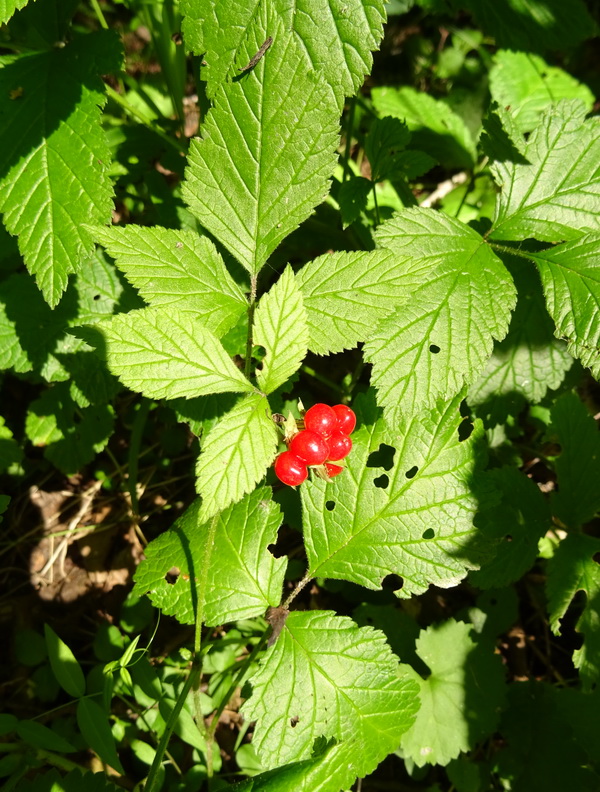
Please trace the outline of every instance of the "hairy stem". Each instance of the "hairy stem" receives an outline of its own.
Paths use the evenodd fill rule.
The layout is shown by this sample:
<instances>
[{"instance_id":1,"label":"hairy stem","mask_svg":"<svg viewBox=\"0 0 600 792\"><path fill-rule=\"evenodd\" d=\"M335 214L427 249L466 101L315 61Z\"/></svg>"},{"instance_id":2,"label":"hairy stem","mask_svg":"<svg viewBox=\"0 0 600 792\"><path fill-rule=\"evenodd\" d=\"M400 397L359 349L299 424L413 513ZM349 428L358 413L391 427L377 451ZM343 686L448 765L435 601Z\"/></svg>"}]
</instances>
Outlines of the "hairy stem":
<instances>
[{"instance_id":1,"label":"hairy stem","mask_svg":"<svg viewBox=\"0 0 600 792\"><path fill-rule=\"evenodd\" d=\"M248 310L248 327L246 349L244 373L246 377L250 376L252 350L253 344L253 323L256 304L257 288L257 275L251 275L251 287Z\"/></svg>"},{"instance_id":2,"label":"hairy stem","mask_svg":"<svg viewBox=\"0 0 600 792\"><path fill-rule=\"evenodd\" d=\"M488 243L493 249L506 254L512 255L529 260L535 257L534 254L531 254L524 252L519 249L505 246L492 242L488 241Z\"/></svg>"}]
</instances>

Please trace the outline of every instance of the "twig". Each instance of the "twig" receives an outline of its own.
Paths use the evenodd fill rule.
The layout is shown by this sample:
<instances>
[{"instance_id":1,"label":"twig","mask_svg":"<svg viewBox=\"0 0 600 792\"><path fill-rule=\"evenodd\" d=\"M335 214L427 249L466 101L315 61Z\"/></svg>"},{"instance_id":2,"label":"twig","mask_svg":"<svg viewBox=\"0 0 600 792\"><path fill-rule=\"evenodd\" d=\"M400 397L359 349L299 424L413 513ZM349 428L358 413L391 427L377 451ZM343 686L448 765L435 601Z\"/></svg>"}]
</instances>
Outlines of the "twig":
<instances>
[{"instance_id":1,"label":"twig","mask_svg":"<svg viewBox=\"0 0 600 792\"><path fill-rule=\"evenodd\" d=\"M422 201L420 206L426 208L430 208L445 197L458 186L466 183L469 178L467 172L463 171L440 183L435 190Z\"/></svg>"}]
</instances>

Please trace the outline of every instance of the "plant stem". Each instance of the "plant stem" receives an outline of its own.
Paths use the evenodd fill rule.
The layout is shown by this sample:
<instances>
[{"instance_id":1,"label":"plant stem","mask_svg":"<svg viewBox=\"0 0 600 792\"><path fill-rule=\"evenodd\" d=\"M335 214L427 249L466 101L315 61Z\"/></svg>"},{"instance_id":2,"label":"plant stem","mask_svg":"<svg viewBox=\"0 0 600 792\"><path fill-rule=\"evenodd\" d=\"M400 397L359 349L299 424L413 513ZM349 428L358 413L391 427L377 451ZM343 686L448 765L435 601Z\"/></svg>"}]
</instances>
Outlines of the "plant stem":
<instances>
[{"instance_id":1,"label":"plant stem","mask_svg":"<svg viewBox=\"0 0 600 792\"><path fill-rule=\"evenodd\" d=\"M250 376L252 350L253 344L253 322L256 303L257 289L257 275L251 275L251 287L248 310L248 325L246 351L244 372L246 377Z\"/></svg>"},{"instance_id":2,"label":"plant stem","mask_svg":"<svg viewBox=\"0 0 600 792\"><path fill-rule=\"evenodd\" d=\"M91 0L91 5L102 28L106 30L109 29L108 24L100 6L98 0Z\"/></svg>"},{"instance_id":3,"label":"plant stem","mask_svg":"<svg viewBox=\"0 0 600 792\"><path fill-rule=\"evenodd\" d=\"M209 569L219 517L218 513L209 521L202 556L199 563L198 575L191 576L191 583L196 582L195 605L195 629L194 654L190 673L178 697L174 708L169 717L159 744L144 787L144 792L156 792L160 768L169 741L190 690L193 691L195 711L200 713L197 725L206 737L200 706L200 685L202 673L201 632L204 619L204 609ZM212 774L212 740L207 741L207 772L210 778Z\"/></svg>"},{"instance_id":4,"label":"plant stem","mask_svg":"<svg viewBox=\"0 0 600 792\"><path fill-rule=\"evenodd\" d=\"M376 190L376 182L372 182L372 187L374 203L376 222L377 227L381 222L380 214L379 209Z\"/></svg>"},{"instance_id":5,"label":"plant stem","mask_svg":"<svg viewBox=\"0 0 600 792\"><path fill-rule=\"evenodd\" d=\"M168 144L173 147L179 152L185 153L186 149L184 145L176 139L170 137L159 128L154 125L151 120L146 117L141 111L131 105L126 98L113 89L111 86L105 83L105 88L107 95L123 108L127 113L152 131Z\"/></svg>"},{"instance_id":6,"label":"plant stem","mask_svg":"<svg viewBox=\"0 0 600 792\"><path fill-rule=\"evenodd\" d=\"M296 586L284 602L282 606L284 608L288 608L291 603L300 592L307 584L314 577L307 572L304 577L300 580Z\"/></svg>"},{"instance_id":7,"label":"plant stem","mask_svg":"<svg viewBox=\"0 0 600 792\"><path fill-rule=\"evenodd\" d=\"M526 259L531 261L532 258L535 258L535 254L531 253L532 254L523 252L519 249L507 247L493 242L487 242L494 250Z\"/></svg>"},{"instance_id":8,"label":"plant stem","mask_svg":"<svg viewBox=\"0 0 600 792\"><path fill-rule=\"evenodd\" d=\"M349 162L351 152L352 140L356 103L356 97L353 97L350 101L346 126L346 135L343 167L342 184L346 179L351 173Z\"/></svg>"},{"instance_id":9,"label":"plant stem","mask_svg":"<svg viewBox=\"0 0 600 792\"><path fill-rule=\"evenodd\" d=\"M302 372L313 378L325 386L330 390L337 395L340 393L340 389L338 385L306 364L303 364L301 367Z\"/></svg>"}]
</instances>

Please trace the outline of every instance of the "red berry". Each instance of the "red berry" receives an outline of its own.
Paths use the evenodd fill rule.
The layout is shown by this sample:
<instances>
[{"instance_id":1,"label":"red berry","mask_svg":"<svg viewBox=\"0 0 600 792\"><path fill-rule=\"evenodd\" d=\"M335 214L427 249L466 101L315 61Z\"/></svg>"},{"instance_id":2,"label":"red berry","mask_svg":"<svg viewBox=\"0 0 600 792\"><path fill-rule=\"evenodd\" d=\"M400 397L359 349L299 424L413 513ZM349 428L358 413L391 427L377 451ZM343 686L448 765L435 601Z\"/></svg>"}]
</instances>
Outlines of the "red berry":
<instances>
[{"instance_id":1,"label":"red berry","mask_svg":"<svg viewBox=\"0 0 600 792\"><path fill-rule=\"evenodd\" d=\"M305 463L294 454L288 450L281 453L275 461L274 467L277 477L285 484L292 486L296 486L305 481L308 476L308 469Z\"/></svg>"},{"instance_id":2,"label":"red berry","mask_svg":"<svg viewBox=\"0 0 600 792\"><path fill-rule=\"evenodd\" d=\"M341 460L349 454L352 448L352 441L349 436L339 431L335 431L328 439L329 445L329 453L328 460L333 461Z\"/></svg>"},{"instance_id":3,"label":"red berry","mask_svg":"<svg viewBox=\"0 0 600 792\"><path fill-rule=\"evenodd\" d=\"M338 424L338 429L349 436L354 430L356 425L356 416L352 409L343 404L339 404L332 407L336 415Z\"/></svg>"},{"instance_id":4,"label":"red berry","mask_svg":"<svg viewBox=\"0 0 600 792\"><path fill-rule=\"evenodd\" d=\"M340 474L344 469L343 467L338 465L326 462L325 467L329 478L332 478Z\"/></svg>"},{"instance_id":5,"label":"red berry","mask_svg":"<svg viewBox=\"0 0 600 792\"><path fill-rule=\"evenodd\" d=\"M302 460L308 465L320 465L329 457L329 446L325 438L321 435L313 431L307 430L303 430L294 436L289 445L289 451L294 454Z\"/></svg>"},{"instance_id":6,"label":"red berry","mask_svg":"<svg viewBox=\"0 0 600 792\"><path fill-rule=\"evenodd\" d=\"M336 414L330 406L320 403L311 406L304 416L304 424L305 428L326 437L332 434L338 427Z\"/></svg>"}]
</instances>

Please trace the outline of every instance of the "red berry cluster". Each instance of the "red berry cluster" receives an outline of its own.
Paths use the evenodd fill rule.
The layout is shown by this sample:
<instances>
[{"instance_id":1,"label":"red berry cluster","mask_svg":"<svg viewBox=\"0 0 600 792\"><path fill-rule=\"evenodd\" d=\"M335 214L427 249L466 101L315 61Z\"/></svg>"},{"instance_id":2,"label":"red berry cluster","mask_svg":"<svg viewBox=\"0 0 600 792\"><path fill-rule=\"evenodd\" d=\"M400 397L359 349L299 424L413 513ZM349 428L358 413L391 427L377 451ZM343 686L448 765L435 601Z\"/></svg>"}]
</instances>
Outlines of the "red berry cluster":
<instances>
[{"instance_id":1,"label":"red berry cluster","mask_svg":"<svg viewBox=\"0 0 600 792\"><path fill-rule=\"evenodd\" d=\"M341 460L349 454L352 448L352 441L349 436L356 426L356 417L353 411L345 405L339 404L333 407L320 403L311 407L304 415L304 428L294 435L289 442L288 449L277 457L274 467L277 476L285 485L296 486L305 481L308 475L308 467L324 465L328 478L335 477L343 471L343 467L333 463Z\"/></svg>"}]
</instances>

